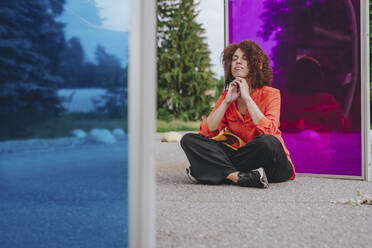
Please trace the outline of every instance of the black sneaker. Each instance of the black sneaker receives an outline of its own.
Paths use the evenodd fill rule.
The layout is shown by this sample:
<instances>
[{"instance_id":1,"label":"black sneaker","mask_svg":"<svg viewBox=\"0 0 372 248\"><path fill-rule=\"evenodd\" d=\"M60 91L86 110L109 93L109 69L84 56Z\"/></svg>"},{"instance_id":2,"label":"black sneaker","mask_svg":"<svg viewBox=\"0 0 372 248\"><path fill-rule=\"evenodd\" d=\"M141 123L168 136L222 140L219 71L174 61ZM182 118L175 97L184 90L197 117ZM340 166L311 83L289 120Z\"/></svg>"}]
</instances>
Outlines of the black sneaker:
<instances>
[{"instance_id":1,"label":"black sneaker","mask_svg":"<svg viewBox=\"0 0 372 248\"><path fill-rule=\"evenodd\" d=\"M188 178L190 182L194 183L198 183L197 179L195 178L191 175L191 171L189 167L187 169L186 167L186 172L187 178Z\"/></svg>"},{"instance_id":2,"label":"black sneaker","mask_svg":"<svg viewBox=\"0 0 372 248\"><path fill-rule=\"evenodd\" d=\"M268 181L266 175L266 174L263 168L257 168L259 169L252 170L248 172L240 172L238 175L239 178L237 182L237 185L245 187L247 187L268 188Z\"/></svg>"}]
</instances>

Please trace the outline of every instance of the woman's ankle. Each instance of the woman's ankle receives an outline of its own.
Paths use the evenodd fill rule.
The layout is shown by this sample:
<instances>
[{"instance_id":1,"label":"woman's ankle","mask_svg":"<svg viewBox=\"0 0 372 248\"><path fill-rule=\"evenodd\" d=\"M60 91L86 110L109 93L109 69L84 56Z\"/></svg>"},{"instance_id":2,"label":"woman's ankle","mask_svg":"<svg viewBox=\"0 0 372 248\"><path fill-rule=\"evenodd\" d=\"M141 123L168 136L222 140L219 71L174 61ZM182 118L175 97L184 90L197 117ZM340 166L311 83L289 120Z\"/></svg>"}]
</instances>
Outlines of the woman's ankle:
<instances>
[{"instance_id":1,"label":"woman's ankle","mask_svg":"<svg viewBox=\"0 0 372 248\"><path fill-rule=\"evenodd\" d=\"M239 172L240 171L236 171L231 173L225 178L235 183L237 183L239 178L238 176Z\"/></svg>"}]
</instances>

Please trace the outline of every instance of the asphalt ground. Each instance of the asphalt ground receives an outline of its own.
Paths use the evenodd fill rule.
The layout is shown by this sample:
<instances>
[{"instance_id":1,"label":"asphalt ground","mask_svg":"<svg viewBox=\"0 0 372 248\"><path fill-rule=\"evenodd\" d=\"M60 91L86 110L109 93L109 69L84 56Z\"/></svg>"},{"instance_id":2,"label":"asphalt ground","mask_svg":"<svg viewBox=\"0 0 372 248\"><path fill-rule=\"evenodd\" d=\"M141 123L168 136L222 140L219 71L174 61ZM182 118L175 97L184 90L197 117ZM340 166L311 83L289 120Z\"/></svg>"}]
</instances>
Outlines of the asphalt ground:
<instances>
[{"instance_id":1,"label":"asphalt ground","mask_svg":"<svg viewBox=\"0 0 372 248\"><path fill-rule=\"evenodd\" d=\"M353 180L321 178L298 175L295 180L276 184L270 184L269 189L244 188L232 185L222 185L214 186L195 184L189 182L184 172L188 162L179 143L164 143L160 142L162 134L157 133L156 138L156 178L157 182L156 229L157 247L309 247L372 247L372 205L356 205L336 203L340 200L350 199L356 196L357 192L372 196L372 182Z\"/></svg>"},{"instance_id":2,"label":"asphalt ground","mask_svg":"<svg viewBox=\"0 0 372 248\"><path fill-rule=\"evenodd\" d=\"M9 152L0 153L0 248L86 248L126 247L128 242L127 171L127 141L123 140L114 144L95 144L67 146L56 146L54 141L50 143L55 145L49 148L42 147L25 151Z\"/></svg>"}]
</instances>

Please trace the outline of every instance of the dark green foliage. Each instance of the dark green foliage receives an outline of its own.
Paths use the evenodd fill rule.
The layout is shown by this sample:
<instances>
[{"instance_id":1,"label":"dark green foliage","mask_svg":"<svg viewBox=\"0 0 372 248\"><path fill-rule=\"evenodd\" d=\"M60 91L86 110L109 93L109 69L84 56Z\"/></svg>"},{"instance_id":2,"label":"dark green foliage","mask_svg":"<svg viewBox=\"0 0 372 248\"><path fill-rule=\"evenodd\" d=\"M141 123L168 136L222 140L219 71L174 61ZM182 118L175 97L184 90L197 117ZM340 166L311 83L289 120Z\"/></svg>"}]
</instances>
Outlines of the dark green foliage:
<instances>
[{"instance_id":1,"label":"dark green foliage","mask_svg":"<svg viewBox=\"0 0 372 248\"><path fill-rule=\"evenodd\" d=\"M59 62L59 54L64 46L63 24L56 22L54 18L60 14L63 10L64 0L36 0L32 1L21 0L17 1L2 1L0 4L0 115L2 119L11 114L14 116L22 116L24 112L40 113L30 115L30 119L57 114L62 110L56 92L57 85L61 82L61 78L57 74Z\"/></svg>"},{"instance_id":2,"label":"dark green foliage","mask_svg":"<svg viewBox=\"0 0 372 248\"><path fill-rule=\"evenodd\" d=\"M102 98L102 99L105 103L103 106L97 105L96 112L106 113L108 117L113 118L127 118L127 89L122 87L123 86L120 86L116 88L110 88L106 94ZM98 104L99 100L95 102Z\"/></svg>"},{"instance_id":3,"label":"dark green foliage","mask_svg":"<svg viewBox=\"0 0 372 248\"><path fill-rule=\"evenodd\" d=\"M97 107L95 112L105 113L111 118L124 118L127 114L127 105L126 101L127 97L127 68L122 68L120 59L114 55L108 54L103 46L98 45L95 52L95 59L98 63L93 63L85 60L85 55L79 39L74 37L68 41L65 49L62 54L60 74L63 79L63 84L59 86L62 88L102 88L107 89L107 94L97 101L96 102ZM106 102L103 106L99 102Z\"/></svg>"},{"instance_id":4,"label":"dark green foliage","mask_svg":"<svg viewBox=\"0 0 372 248\"><path fill-rule=\"evenodd\" d=\"M114 55L108 54L102 46L98 45L95 52L95 55L97 63L97 68L94 73L96 78L102 85L102 87L107 88L126 87L126 79L124 83L123 73L127 71L121 67L120 59Z\"/></svg>"},{"instance_id":5,"label":"dark green foliage","mask_svg":"<svg viewBox=\"0 0 372 248\"><path fill-rule=\"evenodd\" d=\"M210 105L213 97L207 94L206 91L213 89L214 85L213 75L210 69L210 52L205 41L204 35L205 31L200 24L197 23L195 19L198 14L195 8L194 0L158 0L158 28L157 32L158 54L158 95L157 93L158 107L162 117L166 111L175 118L180 118L184 120L193 120L200 119L208 114L210 110Z\"/></svg>"},{"instance_id":6,"label":"dark green foliage","mask_svg":"<svg viewBox=\"0 0 372 248\"><path fill-rule=\"evenodd\" d=\"M95 57L96 63L93 63L85 59L84 51L80 42L79 38L73 37L66 43L66 47L61 54L60 75L64 82L60 86L60 88L111 88L119 86L127 88L127 79L126 68L122 68L120 59L117 56L107 53L104 47L100 45L97 46L95 53ZM118 84L119 80L122 82Z\"/></svg>"},{"instance_id":7,"label":"dark green foliage","mask_svg":"<svg viewBox=\"0 0 372 248\"><path fill-rule=\"evenodd\" d=\"M219 79L214 78L216 79L214 79L215 83L215 90L216 94L215 95L216 99L214 100L218 100L218 99L222 93L224 89L224 78L222 77Z\"/></svg>"},{"instance_id":8,"label":"dark green foliage","mask_svg":"<svg viewBox=\"0 0 372 248\"><path fill-rule=\"evenodd\" d=\"M104 106L98 106L96 111L106 113L111 118L117 118L121 117L123 118L127 116L127 68L122 68L120 62L119 58L113 55L108 54L102 46L97 46L95 54L98 63L94 72L95 80L101 83L101 87L105 88L109 91L107 93L103 98L104 102L105 102Z\"/></svg>"},{"instance_id":9,"label":"dark green foliage","mask_svg":"<svg viewBox=\"0 0 372 248\"><path fill-rule=\"evenodd\" d=\"M167 109L161 108L159 110L158 108L157 115L157 119L159 120L163 120L167 122L169 122L173 119L172 118Z\"/></svg>"},{"instance_id":10,"label":"dark green foliage","mask_svg":"<svg viewBox=\"0 0 372 248\"><path fill-rule=\"evenodd\" d=\"M83 88L89 86L88 82L92 79L90 78L86 78L87 74L86 72L90 69L86 64L84 60L85 54L79 39L80 38L74 37L67 41L65 48L61 54L61 60L59 72L63 79L63 83L61 83L60 88Z\"/></svg>"}]
</instances>

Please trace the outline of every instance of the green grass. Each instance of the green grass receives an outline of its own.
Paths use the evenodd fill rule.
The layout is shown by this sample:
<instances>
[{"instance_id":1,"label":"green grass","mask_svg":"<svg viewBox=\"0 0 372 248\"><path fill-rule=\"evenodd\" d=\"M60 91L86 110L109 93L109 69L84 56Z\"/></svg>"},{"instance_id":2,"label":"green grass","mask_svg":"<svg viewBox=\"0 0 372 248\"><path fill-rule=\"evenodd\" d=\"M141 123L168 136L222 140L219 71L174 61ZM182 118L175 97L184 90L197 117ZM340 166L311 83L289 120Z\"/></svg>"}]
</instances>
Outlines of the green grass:
<instances>
[{"instance_id":1,"label":"green grass","mask_svg":"<svg viewBox=\"0 0 372 248\"><path fill-rule=\"evenodd\" d=\"M198 131L200 123L202 122L198 121L189 121L185 122L180 120L173 120L169 122L168 122L161 120L157 120L157 132L179 131Z\"/></svg>"},{"instance_id":2,"label":"green grass","mask_svg":"<svg viewBox=\"0 0 372 248\"><path fill-rule=\"evenodd\" d=\"M36 122L25 124L28 121L13 121L4 126L0 127L0 140L20 139L37 138L46 138L69 137L73 136L72 131L75 129L81 129L87 132L94 128L103 128L111 130L119 128L126 130L127 121L122 118L112 119L103 115L95 114L72 113L70 114L66 114L56 117L52 117L42 122Z\"/></svg>"}]
</instances>

